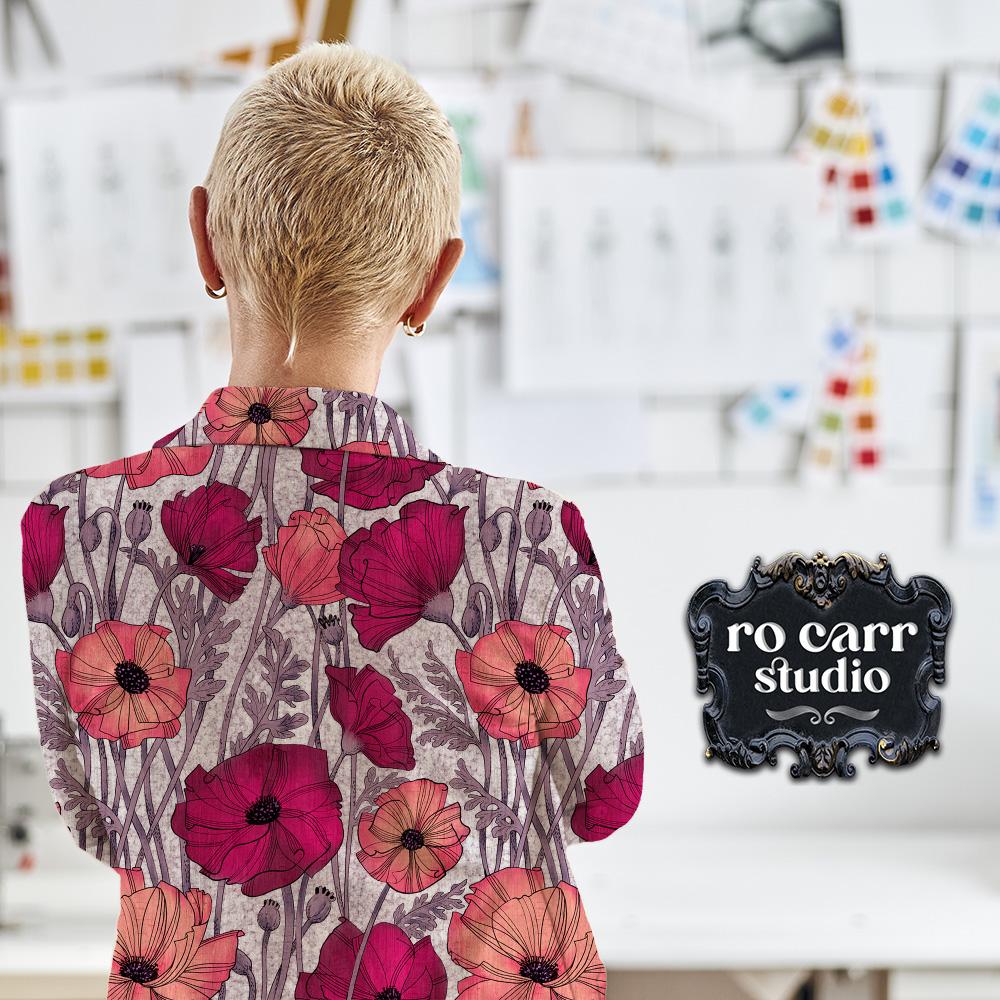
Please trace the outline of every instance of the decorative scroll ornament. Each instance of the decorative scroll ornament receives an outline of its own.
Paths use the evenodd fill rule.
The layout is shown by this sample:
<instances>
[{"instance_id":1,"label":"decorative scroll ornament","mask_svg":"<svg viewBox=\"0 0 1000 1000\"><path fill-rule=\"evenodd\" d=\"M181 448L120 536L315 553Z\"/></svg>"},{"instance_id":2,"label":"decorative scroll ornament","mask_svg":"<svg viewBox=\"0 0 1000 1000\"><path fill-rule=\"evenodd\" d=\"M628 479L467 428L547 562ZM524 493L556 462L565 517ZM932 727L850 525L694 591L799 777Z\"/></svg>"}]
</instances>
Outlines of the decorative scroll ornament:
<instances>
[{"instance_id":1,"label":"decorative scroll ornament","mask_svg":"<svg viewBox=\"0 0 1000 1000\"><path fill-rule=\"evenodd\" d=\"M848 576L852 579L862 578L866 580L888 567L888 558L885 553L880 554L878 563L873 563L854 553L845 552L830 561L820 549L812 560L798 552L788 553L761 569L760 573L776 581L779 577L786 581L791 579L796 591L815 603L819 608L828 608L848 586ZM759 562L759 556L754 565L755 570Z\"/></svg>"}]
</instances>

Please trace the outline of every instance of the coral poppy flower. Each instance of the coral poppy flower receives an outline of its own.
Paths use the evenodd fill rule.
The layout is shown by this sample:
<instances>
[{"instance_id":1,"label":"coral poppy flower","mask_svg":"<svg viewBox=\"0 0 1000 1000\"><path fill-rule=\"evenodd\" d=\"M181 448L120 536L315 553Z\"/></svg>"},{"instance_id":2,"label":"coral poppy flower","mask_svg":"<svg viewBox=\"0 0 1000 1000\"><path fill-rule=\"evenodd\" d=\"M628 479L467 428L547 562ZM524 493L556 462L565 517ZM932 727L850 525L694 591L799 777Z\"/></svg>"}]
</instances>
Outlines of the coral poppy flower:
<instances>
[{"instance_id":1,"label":"coral poppy flower","mask_svg":"<svg viewBox=\"0 0 1000 1000\"><path fill-rule=\"evenodd\" d=\"M575 806L570 827L577 836L586 841L602 840L627 823L632 817L638 807L642 792L644 755L640 754L621 762L608 773L600 764L594 768L585 781L586 793L585 801Z\"/></svg>"},{"instance_id":2,"label":"coral poppy flower","mask_svg":"<svg viewBox=\"0 0 1000 1000\"><path fill-rule=\"evenodd\" d=\"M327 755L320 749L299 745L284 746L266 743L225 760L207 773L199 764L185 778L185 801L176 805L170 825L175 833L186 841L187 855L211 878L241 884L243 895L257 896L293 883L305 874L314 875L332 858L342 843L343 829L340 817L341 792L335 783L329 780Z\"/></svg>"},{"instance_id":3,"label":"coral poppy flower","mask_svg":"<svg viewBox=\"0 0 1000 1000\"><path fill-rule=\"evenodd\" d=\"M448 789L446 785L426 779L418 779L404 783L376 797L376 814L364 813L359 820L358 837L361 849L356 855L369 874L401 893L417 893L435 883L457 864L462 852L464 840L471 830L460 821L461 806L457 802L446 804Z\"/></svg>"},{"instance_id":4,"label":"coral poppy flower","mask_svg":"<svg viewBox=\"0 0 1000 1000\"><path fill-rule=\"evenodd\" d=\"M340 553L346 534L339 522L325 509L319 508L314 511L298 510L291 513L287 526L278 528L276 543L261 549L267 567L282 584L282 602L289 606L304 605L320 605L341 600L344 596L338 589L340 575L339 566Z\"/></svg>"},{"instance_id":5,"label":"coral poppy flower","mask_svg":"<svg viewBox=\"0 0 1000 1000\"><path fill-rule=\"evenodd\" d=\"M424 937L414 943L404 931L393 923L377 923L373 927L359 965L353 996L357 1000L387 1000L398 997L407 1000L444 1000L447 993L447 974L440 958L434 950L429 937ZM298 1000L342 1000L347 996L363 933L347 919L341 918L340 925L327 937L320 950L318 963L314 972L300 974L294 996Z\"/></svg>"},{"instance_id":6,"label":"coral poppy flower","mask_svg":"<svg viewBox=\"0 0 1000 1000\"><path fill-rule=\"evenodd\" d=\"M226 483L214 482L206 486L199 487L186 496L180 492L162 504L161 521L167 539L178 555L180 572L195 575L214 594L224 601L230 602L241 596L249 579L228 571L253 572L257 564L257 544L261 539L261 515L248 522L243 512L251 500L244 492Z\"/></svg>"},{"instance_id":7,"label":"coral poppy flower","mask_svg":"<svg viewBox=\"0 0 1000 1000\"><path fill-rule=\"evenodd\" d=\"M342 726L342 750L348 754L361 752L377 767L411 769L415 766L412 738L412 721L403 710L402 703L395 695L392 683L369 664L362 669L327 666L326 673L330 683L330 708L332 716Z\"/></svg>"},{"instance_id":8,"label":"coral poppy flower","mask_svg":"<svg viewBox=\"0 0 1000 1000\"><path fill-rule=\"evenodd\" d=\"M49 504L31 503L22 518L21 524L22 542L22 571L25 601L27 606L29 620L44 622L51 617L53 601L49 590L62 564L65 551L64 520L67 508Z\"/></svg>"},{"instance_id":9,"label":"coral poppy flower","mask_svg":"<svg viewBox=\"0 0 1000 1000\"><path fill-rule=\"evenodd\" d=\"M152 485L164 477L175 475L191 476L201 473L207 465L214 450L211 445L155 447L149 451L104 464L89 467L85 470L88 476L102 478L124 474L131 490Z\"/></svg>"},{"instance_id":10,"label":"coral poppy flower","mask_svg":"<svg viewBox=\"0 0 1000 1000\"><path fill-rule=\"evenodd\" d=\"M312 490L338 501L345 453L348 461L344 497L345 503L358 509L371 510L397 504L405 495L422 489L428 479L444 468L444 463L421 460L411 456L401 457L392 456L388 442L356 441L337 449L302 449L302 472L324 480L312 485Z\"/></svg>"},{"instance_id":11,"label":"coral poppy flower","mask_svg":"<svg viewBox=\"0 0 1000 1000\"><path fill-rule=\"evenodd\" d=\"M144 739L175 736L180 729L179 717L185 706L191 670L175 667L174 651L166 640L171 631L161 626L145 624L139 625L110 620L98 623L94 632L83 636L76 642L71 653L56 650L56 668L72 708L78 715L80 725L95 739L121 740L126 749L139 745Z\"/></svg>"},{"instance_id":12,"label":"coral poppy flower","mask_svg":"<svg viewBox=\"0 0 1000 1000\"><path fill-rule=\"evenodd\" d=\"M228 978L235 964L238 941L243 932L236 929L209 939L204 939L211 912L211 896L198 888L183 892L163 880L155 887L143 888L141 870L119 871L123 875L123 892L107 1000L193 1000L213 997Z\"/></svg>"},{"instance_id":13,"label":"coral poppy flower","mask_svg":"<svg viewBox=\"0 0 1000 1000\"><path fill-rule=\"evenodd\" d=\"M309 426L309 417L316 405L305 388L228 386L213 392L203 407L206 419L205 434L213 443L252 445L295 445L304 437Z\"/></svg>"},{"instance_id":14,"label":"coral poppy flower","mask_svg":"<svg viewBox=\"0 0 1000 1000\"><path fill-rule=\"evenodd\" d=\"M504 621L477 642L471 654L462 650L456 652L456 666L471 707L477 712L480 725L496 739L520 740L525 748L537 747L543 738L576 736L580 729L579 717L585 706L591 674L590 668L575 668L573 651L565 637L570 631L561 626Z\"/></svg>"},{"instance_id":15,"label":"coral poppy flower","mask_svg":"<svg viewBox=\"0 0 1000 1000\"><path fill-rule=\"evenodd\" d=\"M546 889L540 869L506 868L473 884L465 912L452 914L447 946L453 961L473 974L458 983L460 999L468 1000L605 1000L606 973L595 947L592 931L575 887L564 882Z\"/></svg>"},{"instance_id":16,"label":"coral poppy flower","mask_svg":"<svg viewBox=\"0 0 1000 1000\"><path fill-rule=\"evenodd\" d=\"M577 506L569 501L564 501L561 508L561 524L570 544L578 556L578 568L580 572L601 577L599 566L588 535L586 531L583 518Z\"/></svg>"},{"instance_id":17,"label":"coral poppy flower","mask_svg":"<svg viewBox=\"0 0 1000 1000\"><path fill-rule=\"evenodd\" d=\"M449 588L461 565L465 550L464 518L468 508L416 500L401 508L399 520L392 522L382 519L351 534L343 544L340 563L340 588L344 594L364 604L350 606L354 626L364 647L378 652L388 640L410 627L422 618L442 622L450 620L453 609L453 598Z\"/></svg>"}]
</instances>

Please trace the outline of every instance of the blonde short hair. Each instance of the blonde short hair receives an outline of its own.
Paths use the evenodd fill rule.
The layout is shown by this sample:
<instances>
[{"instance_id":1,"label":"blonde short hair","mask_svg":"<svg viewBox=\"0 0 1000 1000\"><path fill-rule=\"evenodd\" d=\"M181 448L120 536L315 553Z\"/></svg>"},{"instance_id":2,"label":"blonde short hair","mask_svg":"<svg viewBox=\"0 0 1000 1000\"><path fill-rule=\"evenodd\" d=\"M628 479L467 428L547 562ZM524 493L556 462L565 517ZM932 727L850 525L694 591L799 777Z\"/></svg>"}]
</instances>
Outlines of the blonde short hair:
<instances>
[{"instance_id":1,"label":"blonde short hair","mask_svg":"<svg viewBox=\"0 0 1000 1000\"><path fill-rule=\"evenodd\" d=\"M410 74L389 60L343 43L317 43L282 61L245 89L229 110L205 182L208 193L208 230L216 261L228 289L236 290L253 310L290 333L289 361L299 338L319 322L382 323L398 316L423 289L446 242L460 233L461 153L455 133L442 111Z\"/></svg>"}]
</instances>

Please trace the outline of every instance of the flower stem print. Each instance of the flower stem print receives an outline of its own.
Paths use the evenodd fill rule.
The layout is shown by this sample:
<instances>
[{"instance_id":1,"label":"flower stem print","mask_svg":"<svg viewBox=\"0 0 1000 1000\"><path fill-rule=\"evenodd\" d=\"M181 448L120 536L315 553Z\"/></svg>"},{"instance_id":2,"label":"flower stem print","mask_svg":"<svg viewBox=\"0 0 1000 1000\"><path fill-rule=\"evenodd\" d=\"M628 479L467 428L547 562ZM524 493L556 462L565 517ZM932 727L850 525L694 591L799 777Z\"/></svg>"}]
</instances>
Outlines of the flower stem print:
<instances>
[{"instance_id":1,"label":"flower stem print","mask_svg":"<svg viewBox=\"0 0 1000 1000\"><path fill-rule=\"evenodd\" d=\"M345 1000L353 1000L354 992L364 953L379 913L389 892L390 887L387 883L378 898L372 911L370 919L361 939L355 959Z\"/></svg>"}]
</instances>

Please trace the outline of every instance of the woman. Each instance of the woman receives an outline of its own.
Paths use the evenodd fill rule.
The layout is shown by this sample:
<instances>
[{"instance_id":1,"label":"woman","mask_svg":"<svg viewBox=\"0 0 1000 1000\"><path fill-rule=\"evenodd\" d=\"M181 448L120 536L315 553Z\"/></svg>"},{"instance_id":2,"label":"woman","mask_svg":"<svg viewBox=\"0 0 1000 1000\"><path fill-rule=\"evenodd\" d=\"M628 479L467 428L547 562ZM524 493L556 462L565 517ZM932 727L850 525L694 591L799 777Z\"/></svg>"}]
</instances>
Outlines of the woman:
<instances>
[{"instance_id":1,"label":"woman","mask_svg":"<svg viewBox=\"0 0 1000 1000\"><path fill-rule=\"evenodd\" d=\"M228 303L234 359L229 385L213 391L193 419L141 454L60 477L36 497L23 518L25 589L43 745L57 804L81 847L121 873L123 899L108 996L118 999L221 997L393 1000L599 998L606 978L564 854L567 843L603 838L630 818L639 800L643 761L639 713L612 631L598 564L576 506L542 487L449 465L421 444L400 416L372 395L385 349L399 326L418 335L459 260L460 150L447 120L413 79L394 64L345 45L316 45L277 65L241 95L227 117L205 184L192 192L190 221L207 290Z\"/></svg>"}]
</instances>

